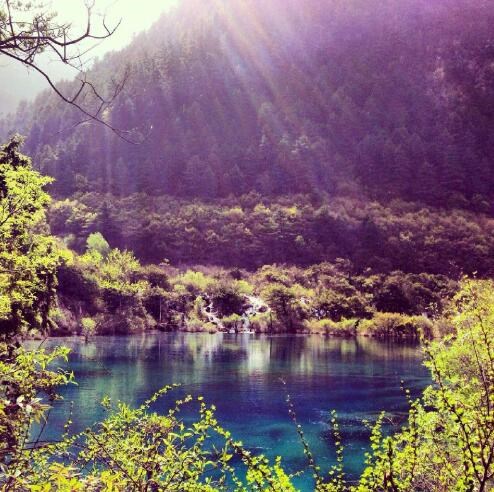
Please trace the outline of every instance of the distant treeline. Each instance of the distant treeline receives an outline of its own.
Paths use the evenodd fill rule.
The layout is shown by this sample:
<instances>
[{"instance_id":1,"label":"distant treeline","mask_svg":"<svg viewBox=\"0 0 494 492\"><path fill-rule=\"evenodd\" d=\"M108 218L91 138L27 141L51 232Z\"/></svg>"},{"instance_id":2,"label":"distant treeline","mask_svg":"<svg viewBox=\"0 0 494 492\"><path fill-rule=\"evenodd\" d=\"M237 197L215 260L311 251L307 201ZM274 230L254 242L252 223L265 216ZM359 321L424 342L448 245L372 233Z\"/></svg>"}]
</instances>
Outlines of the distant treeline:
<instances>
[{"instance_id":1,"label":"distant treeline","mask_svg":"<svg viewBox=\"0 0 494 492\"><path fill-rule=\"evenodd\" d=\"M256 191L266 196L305 192L337 194L360 193L384 203L396 198L437 206L469 208L490 213L494 196L494 87L494 10L489 2L476 0L263 0L218 2L210 0L184 0L176 10L160 19L148 33L137 36L130 46L96 64L91 78L102 87L128 64L131 74L123 92L104 117L117 128L135 129L134 136L142 145L130 145L99 125L81 125L79 112L47 93L0 123L0 133L5 137L14 129L28 135L26 149L42 172L57 178L51 192L62 198L90 190L122 196L137 193L192 198L219 198ZM182 247L186 259L192 256ZM158 252L167 248L157 244Z\"/></svg>"},{"instance_id":2,"label":"distant treeline","mask_svg":"<svg viewBox=\"0 0 494 492\"><path fill-rule=\"evenodd\" d=\"M459 210L440 210L397 201L388 206L352 198L322 200L306 195L267 199L253 193L239 197L212 202L193 202L164 197L151 197L140 194L120 198L94 193L88 193L53 203L49 212L49 222L53 234L63 237L68 246L80 252L84 251L87 237L91 232L101 231L112 247L131 250L143 263L159 263L168 261L174 265L210 265L256 269L266 264L283 263L305 266L340 258L351 261L353 273L389 272L396 270L412 273L444 274L451 278L458 278L463 274L490 275L494 274L494 220L487 216Z\"/></svg>"}]
</instances>

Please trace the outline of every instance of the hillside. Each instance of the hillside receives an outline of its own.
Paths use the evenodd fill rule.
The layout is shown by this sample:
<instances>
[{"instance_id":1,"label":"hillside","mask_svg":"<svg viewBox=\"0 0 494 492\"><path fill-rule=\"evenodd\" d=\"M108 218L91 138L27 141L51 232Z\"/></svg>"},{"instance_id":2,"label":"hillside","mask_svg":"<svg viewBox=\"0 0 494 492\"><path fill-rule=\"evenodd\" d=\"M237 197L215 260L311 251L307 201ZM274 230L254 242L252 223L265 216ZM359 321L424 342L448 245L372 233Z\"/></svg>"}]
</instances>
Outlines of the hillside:
<instances>
[{"instance_id":1,"label":"hillside","mask_svg":"<svg viewBox=\"0 0 494 492\"><path fill-rule=\"evenodd\" d=\"M403 271L416 274L424 272L458 278L463 274L494 275L494 219L486 215L458 210L440 210L399 202L384 206L379 203L347 198L328 200L314 200L308 195L291 195L270 200L254 194L203 203L166 197L150 197L142 193L120 198L95 193L87 193L53 203L48 216L52 232L63 239L67 245L81 253L85 250L87 235L100 231L113 247L132 250L145 263L160 263L166 259L173 265L216 265L254 269L273 263L307 266L326 261L349 260L354 273Z\"/></svg>"},{"instance_id":2,"label":"hillside","mask_svg":"<svg viewBox=\"0 0 494 492\"><path fill-rule=\"evenodd\" d=\"M131 74L123 93L105 117L120 129L134 129L142 138L142 145L130 145L99 125L75 125L81 116L46 92L34 104L3 121L0 133L6 136L14 128L28 135L26 150L42 170L58 179L51 192L65 198L76 192L95 191L123 196L138 192L187 198L213 199L255 191L264 196L304 193L359 196L386 202L396 198L444 207L460 207L490 213L494 194L494 138L490 132L494 116L494 9L484 0L388 0L384 1L296 0L235 0L227 2L187 0L121 51L108 55L95 67L91 77L102 85L130 65Z\"/></svg>"}]
</instances>

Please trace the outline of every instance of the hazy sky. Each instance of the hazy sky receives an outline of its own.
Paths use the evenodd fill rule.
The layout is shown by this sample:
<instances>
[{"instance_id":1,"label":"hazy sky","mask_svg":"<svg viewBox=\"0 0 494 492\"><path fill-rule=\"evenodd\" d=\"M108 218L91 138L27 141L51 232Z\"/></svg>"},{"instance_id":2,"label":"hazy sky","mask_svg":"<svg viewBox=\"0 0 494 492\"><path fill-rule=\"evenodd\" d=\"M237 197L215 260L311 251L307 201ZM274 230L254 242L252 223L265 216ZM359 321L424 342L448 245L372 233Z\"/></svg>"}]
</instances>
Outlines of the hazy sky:
<instances>
[{"instance_id":1,"label":"hazy sky","mask_svg":"<svg viewBox=\"0 0 494 492\"><path fill-rule=\"evenodd\" d=\"M121 24L112 37L97 44L87 57L89 59L95 56L100 56L108 51L118 49L129 43L134 35L150 27L160 14L181 0L95 0L94 21L96 27L101 26L101 18L105 14L108 27L114 26L121 18ZM7 113L13 110L22 99L31 99L47 86L45 81L40 75L21 66L0 55L0 113ZM58 13L61 21L73 23L74 34L81 32L85 26L86 16L85 4L84 0L52 0L45 3ZM47 70L54 79L72 76L70 72L58 63L48 63Z\"/></svg>"},{"instance_id":2,"label":"hazy sky","mask_svg":"<svg viewBox=\"0 0 494 492\"><path fill-rule=\"evenodd\" d=\"M95 0L94 19L97 26L101 16L106 15L108 27L114 26L121 18L121 23L116 33L110 38L104 41L95 52L100 53L121 47L129 42L135 34L150 27L160 14L176 4L178 0ZM51 4L61 19L72 22L75 28L79 25L85 27L86 13L84 0L51 0Z\"/></svg>"}]
</instances>

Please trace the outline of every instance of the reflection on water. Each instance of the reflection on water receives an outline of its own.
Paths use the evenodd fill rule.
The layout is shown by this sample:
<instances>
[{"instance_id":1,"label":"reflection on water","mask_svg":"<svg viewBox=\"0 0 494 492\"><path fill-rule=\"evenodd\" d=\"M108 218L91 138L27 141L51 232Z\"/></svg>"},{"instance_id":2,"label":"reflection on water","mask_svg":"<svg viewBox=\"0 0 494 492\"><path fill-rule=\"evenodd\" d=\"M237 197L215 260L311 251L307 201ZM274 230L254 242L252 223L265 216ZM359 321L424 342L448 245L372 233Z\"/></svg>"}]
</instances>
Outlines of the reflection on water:
<instances>
[{"instance_id":1,"label":"reflection on water","mask_svg":"<svg viewBox=\"0 0 494 492\"><path fill-rule=\"evenodd\" d=\"M179 383L183 386L173 394L173 399L189 394L203 395L208 402L215 403L220 423L248 446L259 449L271 458L282 454L286 466L292 471L304 466L303 453L294 428L288 419L282 380L291 396L314 452L323 468L329 466L335 456L326 422L332 408L338 411L346 448L346 463L350 472L356 475L361 469L369 435L361 424L363 419L372 419L382 410L404 417L406 402L400 389L400 379L417 395L429 381L428 374L421 364L421 352L416 346L381 342L364 338L355 340L329 339L318 336L272 336L241 334L201 334L169 333L121 337L94 337L87 345L79 338L54 339L45 342L45 346L66 345L72 349L68 365L74 371L78 385L65 388L63 394L65 401L57 403L51 414L46 438L60 433L69 411L68 402L73 401L74 431L78 431L104 417L100 403L104 395L136 405L166 384ZM310 491L310 478L302 477L298 483L301 489ZM163 408L170 404L169 399L158 403Z\"/></svg>"}]
</instances>

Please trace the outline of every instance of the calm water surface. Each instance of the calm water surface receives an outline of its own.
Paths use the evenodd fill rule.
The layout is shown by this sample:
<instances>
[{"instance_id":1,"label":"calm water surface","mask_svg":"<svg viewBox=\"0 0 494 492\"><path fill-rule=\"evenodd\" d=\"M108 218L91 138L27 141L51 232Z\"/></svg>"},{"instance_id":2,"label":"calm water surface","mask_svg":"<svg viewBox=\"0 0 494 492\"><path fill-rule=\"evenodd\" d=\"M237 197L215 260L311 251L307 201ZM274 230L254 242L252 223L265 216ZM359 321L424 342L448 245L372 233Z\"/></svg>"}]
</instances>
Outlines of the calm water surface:
<instances>
[{"instance_id":1,"label":"calm water surface","mask_svg":"<svg viewBox=\"0 0 494 492\"><path fill-rule=\"evenodd\" d=\"M288 418L283 380L296 408L297 414L320 465L325 471L334 461L334 451L327 423L330 410L335 409L338 413L346 448L345 461L349 473L355 475L361 472L369 435L362 423L364 419L374 420L382 409L393 414L397 423L404 418L407 407L400 385L400 379L416 396L429 382L428 373L422 365L420 351L416 346L381 342L368 339L349 340L328 339L318 336L263 336L255 335L162 333L123 337L95 337L87 344L79 338L50 339L44 346L66 345L72 349L68 365L74 372L78 385L62 389L64 401L55 403L44 438L52 438L60 434L69 412L69 402L73 402L73 431L80 431L105 416L99 403L104 396L138 405L163 386L172 383L182 383L182 388L173 392L173 400L185 394L203 395L208 402L216 404L219 422L247 446L272 458L281 455L287 468L292 472L306 467L306 463L293 425ZM311 477L307 474L298 479L297 484L302 491L311 490ZM159 408L166 409L171 404L170 399L159 402Z\"/></svg>"}]
</instances>

